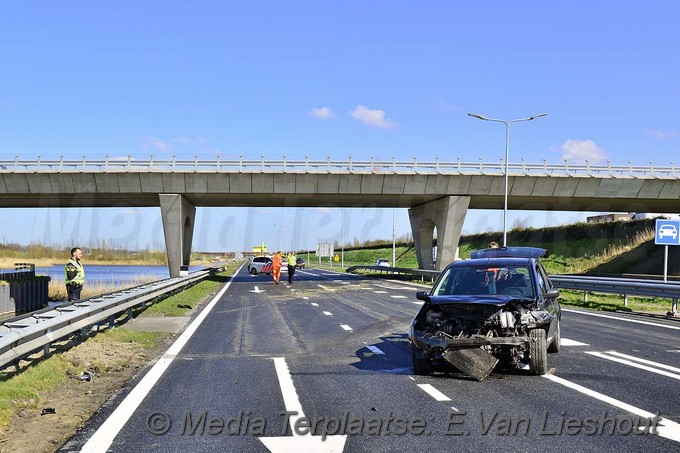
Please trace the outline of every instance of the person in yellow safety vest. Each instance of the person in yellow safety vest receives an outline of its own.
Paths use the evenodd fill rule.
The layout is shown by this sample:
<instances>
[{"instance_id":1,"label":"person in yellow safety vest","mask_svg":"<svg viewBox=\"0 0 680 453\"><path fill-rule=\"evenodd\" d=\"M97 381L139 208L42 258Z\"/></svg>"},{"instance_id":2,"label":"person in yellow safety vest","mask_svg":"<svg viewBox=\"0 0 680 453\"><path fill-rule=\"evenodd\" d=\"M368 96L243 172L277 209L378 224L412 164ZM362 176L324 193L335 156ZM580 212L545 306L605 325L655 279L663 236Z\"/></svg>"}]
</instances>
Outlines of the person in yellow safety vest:
<instances>
[{"instance_id":1,"label":"person in yellow safety vest","mask_svg":"<svg viewBox=\"0 0 680 453\"><path fill-rule=\"evenodd\" d=\"M288 270L288 284L291 285L293 284L293 277L295 272L296 266L296 261L297 259L295 253L291 251L292 252L289 252L287 256Z\"/></svg>"},{"instance_id":2,"label":"person in yellow safety vest","mask_svg":"<svg viewBox=\"0 0 680 453\"><path fill-rule=\"evenodd\" d=\"M65 266L65 280L67 292L67 298L69 302L73 300L79 300L85 277L84 267L80 261L82 257L82 250L78 247L71 248L71 257Z\"/></svg>"},{"instance_id":3,"label":"person in yellow safety vest","mask_svg":"<svg viewBox=\"0 0 680 453\"><path fill-rule=\"evenodd\" d=\"M280 272L282 265L282 257L280 249L272 258L272 273L275 284L279 284L280 276Z\"/></svg>"}]
</instances>

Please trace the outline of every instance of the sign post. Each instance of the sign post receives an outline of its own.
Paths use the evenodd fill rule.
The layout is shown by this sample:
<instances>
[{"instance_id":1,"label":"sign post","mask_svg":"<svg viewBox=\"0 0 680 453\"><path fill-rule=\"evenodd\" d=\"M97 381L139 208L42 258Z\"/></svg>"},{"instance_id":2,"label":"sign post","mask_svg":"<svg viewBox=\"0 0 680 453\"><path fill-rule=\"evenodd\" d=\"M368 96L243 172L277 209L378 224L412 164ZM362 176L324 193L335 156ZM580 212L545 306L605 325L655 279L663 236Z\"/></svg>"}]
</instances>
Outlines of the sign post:
<instances>
[{"instance_id":1,"label":"sign post","mask_svg":"<svg viewBox=\"0 0 680 453\"><path fill-rule=\"evenodd\" d=\"M655 236L655 245L665 245L664 258L664 283L668 282L667 281L668 254L668 246L676 246L680 245L680 220L676 220L656 219Z\"/></svg>"}]
</instances>

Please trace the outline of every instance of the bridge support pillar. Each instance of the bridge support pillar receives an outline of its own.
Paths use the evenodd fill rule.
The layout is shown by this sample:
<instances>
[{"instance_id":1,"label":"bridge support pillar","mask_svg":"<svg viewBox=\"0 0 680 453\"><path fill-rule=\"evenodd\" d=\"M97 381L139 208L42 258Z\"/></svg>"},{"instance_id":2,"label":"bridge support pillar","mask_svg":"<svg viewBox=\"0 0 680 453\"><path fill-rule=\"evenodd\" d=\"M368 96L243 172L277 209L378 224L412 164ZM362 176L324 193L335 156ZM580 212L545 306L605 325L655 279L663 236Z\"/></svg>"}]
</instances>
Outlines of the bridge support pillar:
<instances>
[{"instance_id":1,"label":"bridge support pillar","mask_svg":"<svg viewBox=\"0 0 680 453\"><path fill-rule=\"evenodd\" d=\"M195 208L192 204L181 195L177 194L159 194L162 219L164 232L170 277L176 277L180 275L180 266L184 265L188 266L190 262L194 226Z\"/></svg>"},{"instance_id":2,"label":"bridge support pillar","mask_svg":"<svg viewBox=\"0 0 680 453\"><path fill-rule=\"evenodd\" d=\"M409 215L419 268L442 270L455 259L458 245L463 225L470 201L470 196L450 196L410 208ZM437 232L437 254L435 263L432 254L433 233L436 226Z\"/></svg>"}]
</instances>

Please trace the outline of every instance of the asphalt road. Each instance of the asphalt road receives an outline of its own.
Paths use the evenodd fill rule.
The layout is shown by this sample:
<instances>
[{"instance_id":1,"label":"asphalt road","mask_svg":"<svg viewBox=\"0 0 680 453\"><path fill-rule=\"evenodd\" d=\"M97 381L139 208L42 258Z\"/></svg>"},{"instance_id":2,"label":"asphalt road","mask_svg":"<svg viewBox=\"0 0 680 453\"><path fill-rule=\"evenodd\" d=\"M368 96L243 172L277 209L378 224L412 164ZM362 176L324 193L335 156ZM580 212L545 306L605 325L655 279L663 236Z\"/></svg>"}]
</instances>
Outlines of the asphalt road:
<instances>
[{"instance_id":1,"label":"asphalt road","mask_svg":"<svg viewBox=\"0 0 680 453\"><path fill-rule=\"evenodd\" d=\"M243 267L229 285L202 311L168 352L102 408L81 433L65 444L62 451L150 451L167 452L222 451L244 452L295 451L395 452L402 451L612 451L680 451L680 322L662 323L652 320L565 310L562 319L563 347L559 354L549 354L550 374L542 378L517 371L497 370L481 383L454 373L413 376L407 335L408 325L418 309L417 286L314 269L297 270L294 286L274 285L269 275L250 276ZM301 432L293 435L289 425L297 422ZM314 436L305 433L307 423L314 426ZM289 418L285 411L299 413ZM635 434L636 423L643 433Z\"/></svg>"}]
</instances>

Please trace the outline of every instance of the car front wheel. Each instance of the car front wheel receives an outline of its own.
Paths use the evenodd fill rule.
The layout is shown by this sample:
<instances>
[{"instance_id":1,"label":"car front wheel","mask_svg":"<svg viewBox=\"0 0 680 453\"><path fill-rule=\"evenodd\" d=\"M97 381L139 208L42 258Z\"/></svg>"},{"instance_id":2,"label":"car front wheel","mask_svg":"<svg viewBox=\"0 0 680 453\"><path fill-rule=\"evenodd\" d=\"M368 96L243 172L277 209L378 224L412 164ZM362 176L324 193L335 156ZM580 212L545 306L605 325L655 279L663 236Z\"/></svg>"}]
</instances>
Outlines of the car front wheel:
<instances>
[{"instance_id":1,"label":"car front wheel","mask_svg":"<svg viewBox=\"0 0 680 453\"><path fill-rule=\"evenodd\" d=\"M529 336L530 342L529 347L530 361L529 359L530 372L535 375L545 375L548 371L546 337L546 332L542 329L538 328L530 331Z\"/></svg>"},{"instance_id":2,"label":"car front wheel","mask_svg":"<svg viewBox=\"0 0 680 453\"><path fill-rule=\"evenodd\" d=\"M411 344L412 358L414 374L419 375L425 375L429 374L432 370L432 364L430 359L425 353L425 352L415 346L416 345Z\"/></svg>"},{"instance_id":3,"label":"car front wheel","mask_svg":"<svg viewBox=\"0 0 680 453\"><path fill-rule=\"evenodd\" d=\"M253 275L257 275L258 271L257 273L256 267L255 269L254 267L250 269L250 273Z\"/></svg>"},{"instance_id":4,"label":"car front wheel","mask_svg":"<svg viewBox=\"0 0 680 453\"><path fill-rule=\"evenodd\" d=\"M559 319L557 321L555 332L553 339L553 340L547 350L547 352L552 353L557 353L560 351L561 347L561 332L560 325L561 323Z\"/></svg>"}]
</instances>

